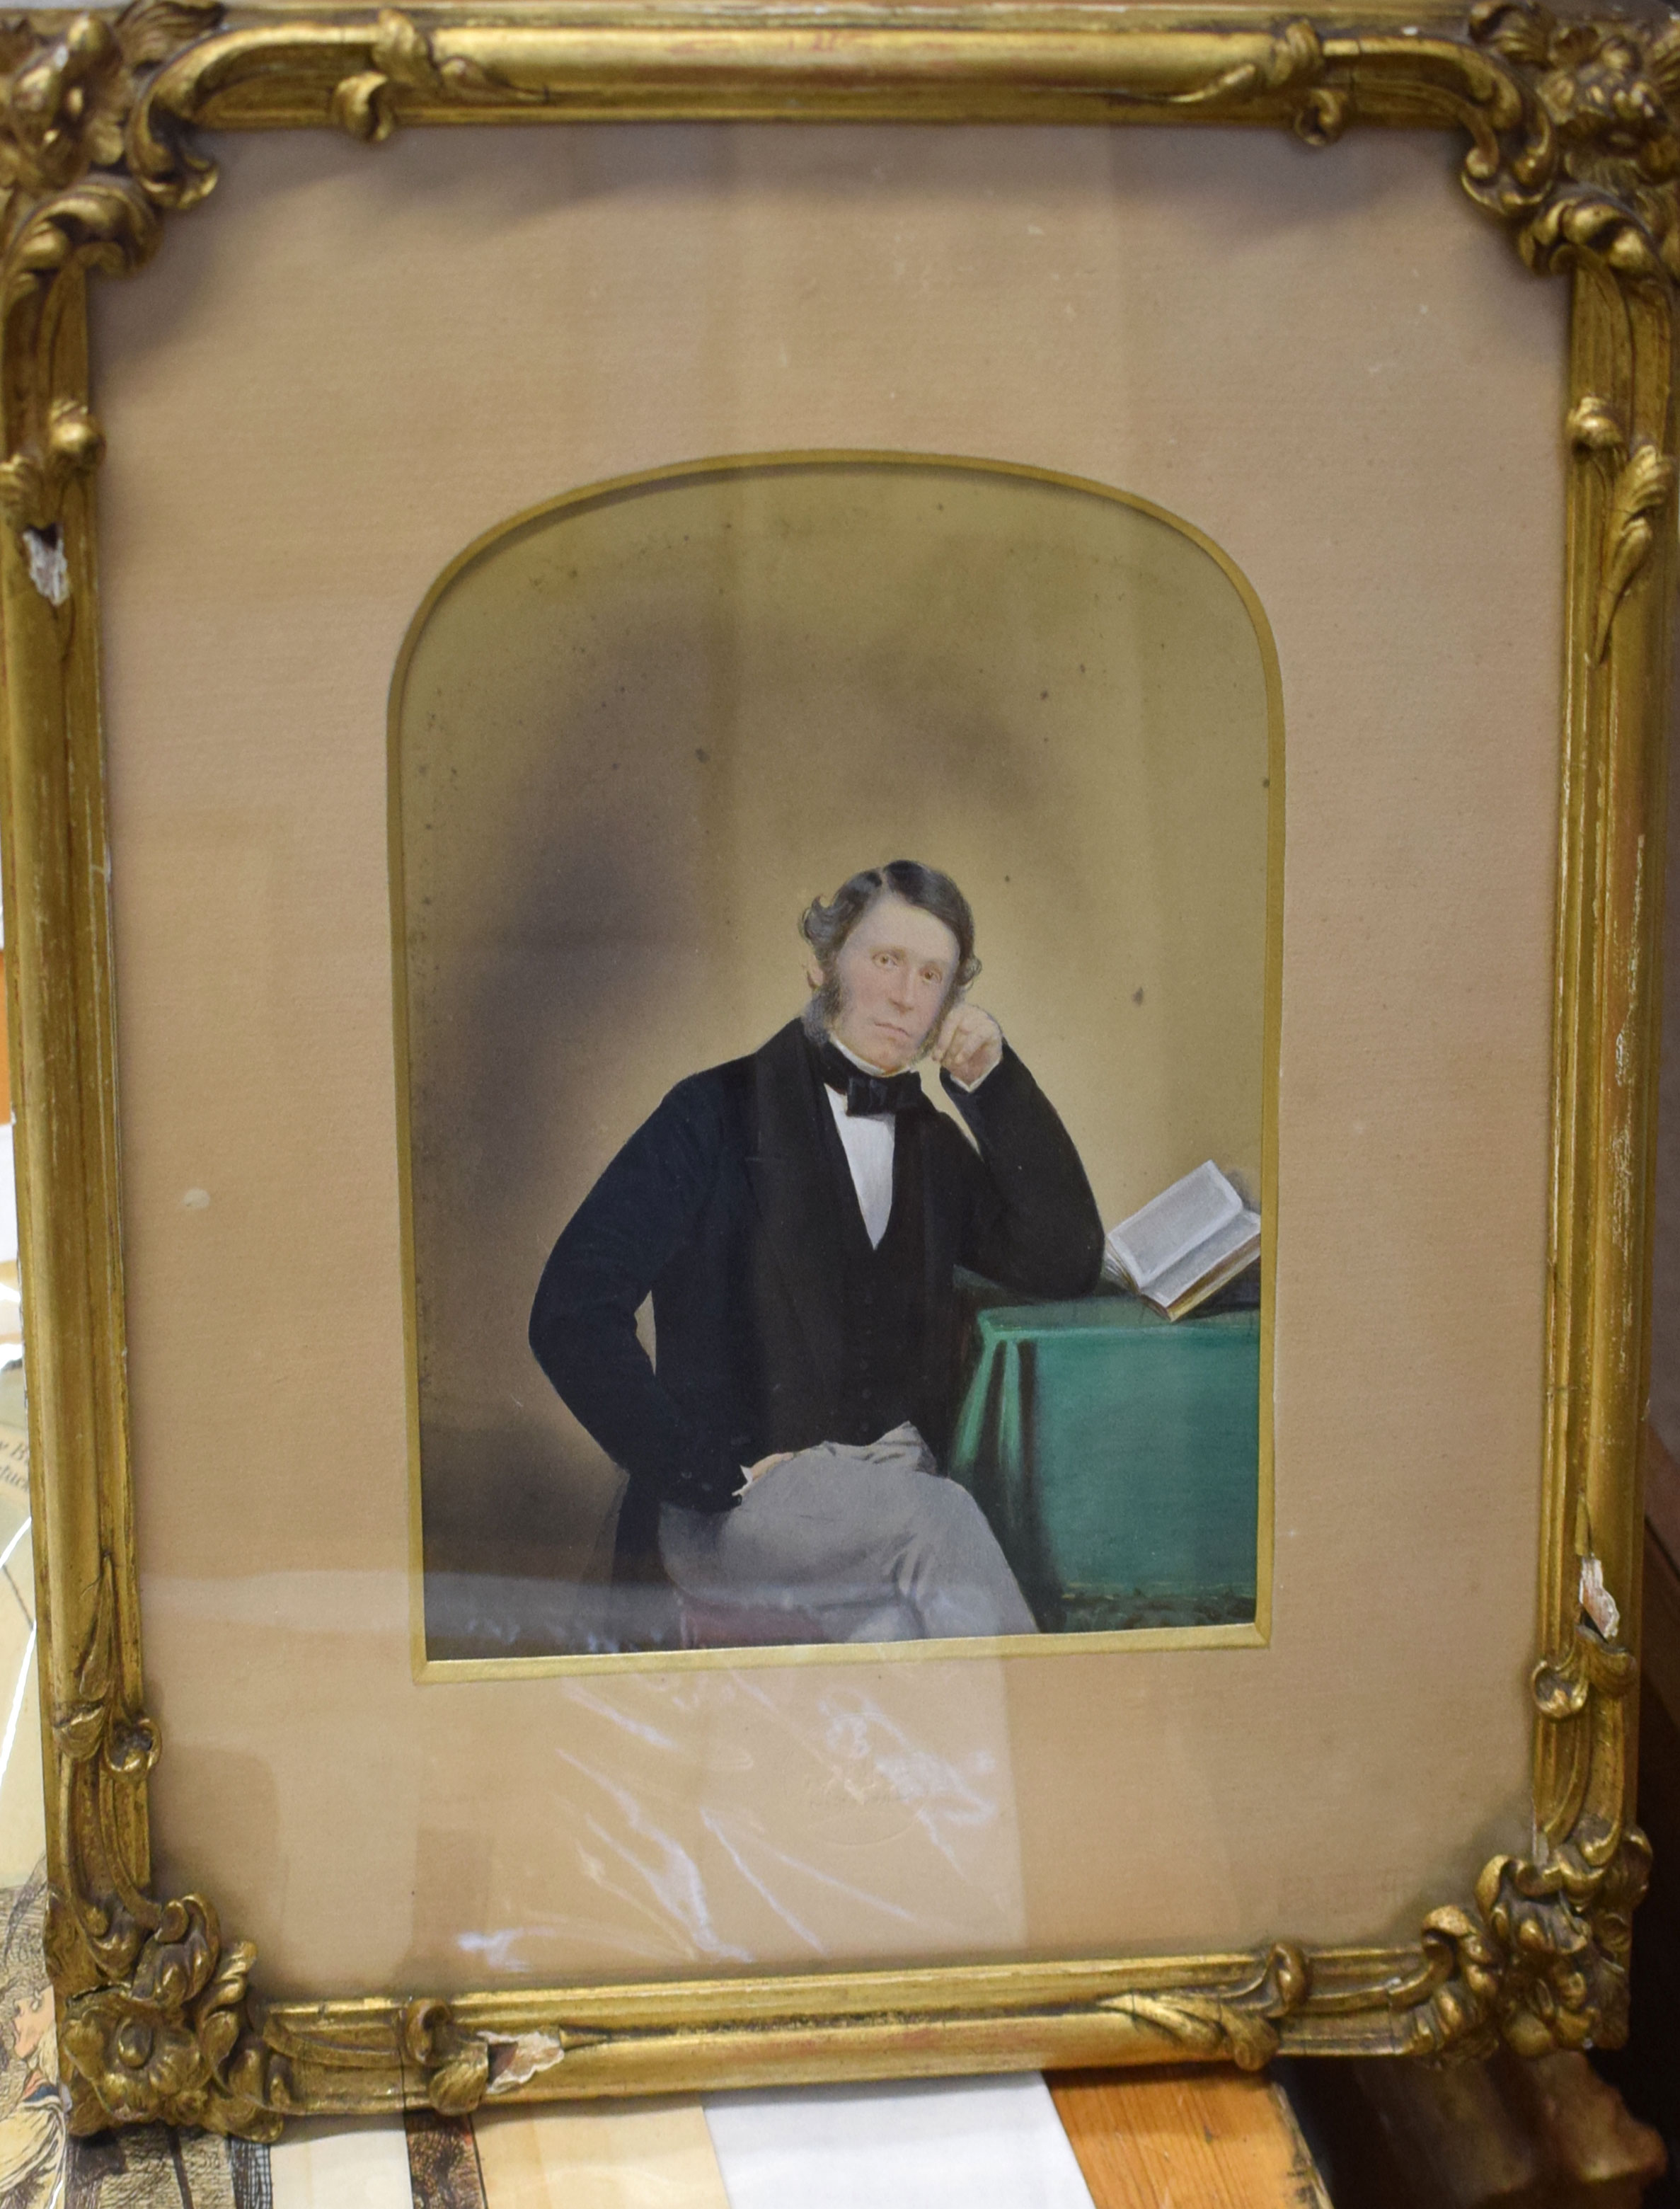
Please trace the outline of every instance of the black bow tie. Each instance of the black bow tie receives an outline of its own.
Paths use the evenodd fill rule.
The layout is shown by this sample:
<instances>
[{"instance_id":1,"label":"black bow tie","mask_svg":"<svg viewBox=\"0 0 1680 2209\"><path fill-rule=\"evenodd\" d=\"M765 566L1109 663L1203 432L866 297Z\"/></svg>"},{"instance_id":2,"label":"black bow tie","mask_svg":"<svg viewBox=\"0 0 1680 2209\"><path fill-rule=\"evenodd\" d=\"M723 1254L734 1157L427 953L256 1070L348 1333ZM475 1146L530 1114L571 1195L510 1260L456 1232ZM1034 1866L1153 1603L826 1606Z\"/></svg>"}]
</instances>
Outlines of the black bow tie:
<instances>
[{"instance_id":1,"label":"black bow tie","mask_svg":"<svg viewBox=\"0 0 1680 2209\"><path fill-rule=\"evenodd\" d=\"M918 1077L913 1074L888 1076L869 1074L856 1068L830 1040L821 1046L818 1053L819 1068L825 1085L846 1096L847 1117L871 1117L894 1114L914 1109L924 1101L924 1092Z\"/></svg>"}]
</instances>

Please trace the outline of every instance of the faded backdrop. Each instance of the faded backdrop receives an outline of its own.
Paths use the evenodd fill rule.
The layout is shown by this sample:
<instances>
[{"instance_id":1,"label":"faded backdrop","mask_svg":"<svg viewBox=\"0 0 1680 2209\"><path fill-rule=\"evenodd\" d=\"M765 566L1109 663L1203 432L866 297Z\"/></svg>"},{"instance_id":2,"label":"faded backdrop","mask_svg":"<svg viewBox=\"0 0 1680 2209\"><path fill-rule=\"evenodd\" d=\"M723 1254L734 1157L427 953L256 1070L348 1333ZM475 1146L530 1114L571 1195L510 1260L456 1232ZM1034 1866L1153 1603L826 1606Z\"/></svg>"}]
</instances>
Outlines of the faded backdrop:
<instances>
[{"instance_id":1,"label":"faded backdrop","mask_svg":"<svg viewBox=\"0 0 1680 2209\"><path fill-rule=\"evenodd\" d=\"M413 1308L427 1567L583 1579L602 1571L617 1477L552 1394L526 1346L529 1302L552 1241L617 1147L685 1074L756 1048L804 1002L803 906L859 867L911 856L952 872L974 905L983 972L974 989L1064 1115L1111 1225L1208 1156L1259 1196L1263 1093L1270 653L1236 580L1196 538L1152 510L1065 482L948 462L826 459L683 472L551 508L494 534L443 582L417 624L393 692L394 883L406 1006Z\"/></svg>"}]
</instances>

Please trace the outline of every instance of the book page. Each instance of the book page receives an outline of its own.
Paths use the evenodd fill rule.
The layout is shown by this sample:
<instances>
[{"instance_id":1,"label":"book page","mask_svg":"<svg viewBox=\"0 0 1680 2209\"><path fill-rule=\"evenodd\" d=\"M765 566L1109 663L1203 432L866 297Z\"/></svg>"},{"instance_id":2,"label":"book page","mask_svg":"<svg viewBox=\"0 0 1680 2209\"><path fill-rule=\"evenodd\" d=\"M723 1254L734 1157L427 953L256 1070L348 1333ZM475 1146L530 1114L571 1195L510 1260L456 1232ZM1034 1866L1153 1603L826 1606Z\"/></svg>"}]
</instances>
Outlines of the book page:
<instances>
[{"instance_id":1,"label":"book page","mask_svg":"<svg viewBox=\"0 0 1680 2209\"><path fill-rule=\"evenodd\" d=\"M1243 1211L1242 1201L1235 1189L1210 1159L1179 1180L1111 1231L1106 1249L1139 1288L1155 1291L1157 1279Z\"/></svg>"},{"instance_id":2,"label":"book page","mask_svg":"<svg viewBox=\"0 0 1680 2209\"><path fill-rule=\"evenodd\" d=\"M1148 1283L1147 1295L1167 1308L1241 1249L1245 1242L1254 1241L1257 1251L1261 1222L1259 1214L1243 1209Z\"/></svg>"}]
</instances>

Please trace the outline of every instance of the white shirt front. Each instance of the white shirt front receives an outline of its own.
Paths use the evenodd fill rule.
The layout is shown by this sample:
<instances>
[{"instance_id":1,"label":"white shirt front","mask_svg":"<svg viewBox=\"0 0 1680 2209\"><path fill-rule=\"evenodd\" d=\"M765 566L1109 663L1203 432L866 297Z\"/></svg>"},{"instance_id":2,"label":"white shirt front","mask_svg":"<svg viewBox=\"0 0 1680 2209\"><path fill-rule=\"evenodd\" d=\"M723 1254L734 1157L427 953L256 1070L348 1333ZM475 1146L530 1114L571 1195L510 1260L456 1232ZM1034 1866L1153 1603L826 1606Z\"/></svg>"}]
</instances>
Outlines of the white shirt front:
<instances>
[{"instance_id":1,"label":"white shirt front","mask_svg":"<svg viewBox=\"0 0 1680 2209\"><path fill-rule=\"evenodd\" d=\"M895 1139L895 1115L852 1116L847 1113L846 1096L824 1084L824 1090L845 1149L864 1225L873 1248L878 1247L886 1231L891 1214ZM829 1039L843 1056L863 1073L882 1077L882 1069L869 1065L830 1033ZM977 1082L958 1084L969 1094L980 1085Z\"/></svg>"},{"instance_id":2,"label":"white shirt front","mask_svg":"<svg viewBox=\"0 0 1680 2209\"><path fill-rule=\"evenodd\" d=\"M846 1095L823 1085L846 1155L864 1224L872 1247L878 1247L888 1225L892 1204L896 1117L891 1114L852 1117L847 1113ZM881 1078L882 1070L870 1066L830 1034L834 1048L861 1072Z\"/></svg>"}]
</instances>

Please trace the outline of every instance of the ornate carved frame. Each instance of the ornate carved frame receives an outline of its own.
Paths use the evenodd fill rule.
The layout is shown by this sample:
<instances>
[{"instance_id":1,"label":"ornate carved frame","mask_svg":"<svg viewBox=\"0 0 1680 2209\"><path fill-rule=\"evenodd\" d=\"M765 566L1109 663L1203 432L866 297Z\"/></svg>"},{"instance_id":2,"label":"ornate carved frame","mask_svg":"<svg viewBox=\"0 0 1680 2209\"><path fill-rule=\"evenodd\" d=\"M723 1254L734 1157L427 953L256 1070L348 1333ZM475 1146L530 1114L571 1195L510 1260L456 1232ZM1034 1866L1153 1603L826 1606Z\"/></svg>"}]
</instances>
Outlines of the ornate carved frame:
<instances>
[{"instance_id":1,"label":"ornate carved frame","mask_svg":"<svg viewBox=\"0 0 1680 2209\"><path fill-rule=\"evenodd\" d=\"M16 1080L52 1904L51 1948L75 2128L157 2117L271 2138L292 2111L467 2110L491 2099L1195 2056L1261 2065L1279 2050L1425 2053L1613 2043L1625 2029L1630 1912L1644 1887L1649 1850L1631 1821L1634 1657L1619 1634L1639 1605L1639 1424L1645 1385L1663 762L1676 473L1671 320L1680 257L1680 22L1557 21L1531 0L1483 0L1469 18L1271 23L1177 8L816 5L593 0L507 9L471 0L397 11L223 9L217 0L136 0L122 13L31 16L0 23L0 587L9 1014ZM1574 298L1567 419L1567 627L1556 961L1547 1420L1531 1857L1490 1861L1470 1898L1432 1911L1409 1948L937 1969L397 2000L262 2003L251 1990L252 1947L225 1937L208 1899L151 1893L147 1779L160 1744L144 1711L127 1442L93 497L102 436L87 406L87 276L131 273L216 182L204 131L335 126L376 144L400 125L623 117L750 117L1242 123L1292 129L1316 146L1372 123L1460 133L1464 189L1538 273L1568 275Z\"/></svg>"}]
</instances>

